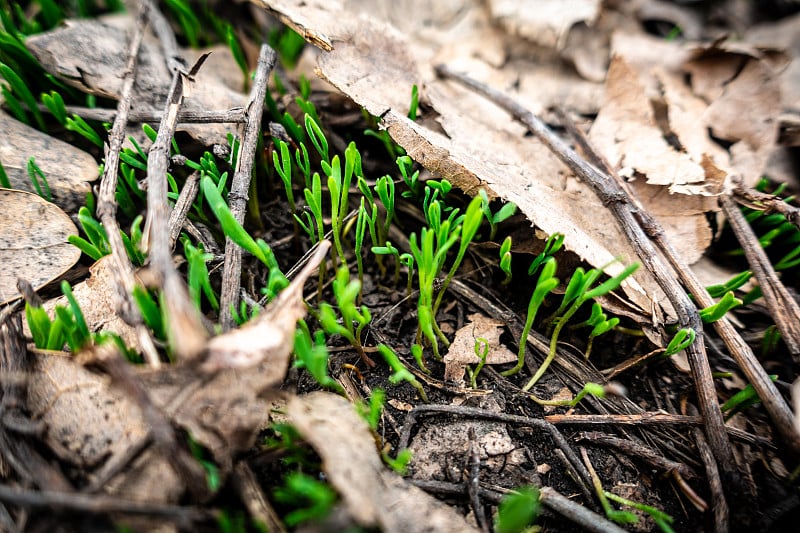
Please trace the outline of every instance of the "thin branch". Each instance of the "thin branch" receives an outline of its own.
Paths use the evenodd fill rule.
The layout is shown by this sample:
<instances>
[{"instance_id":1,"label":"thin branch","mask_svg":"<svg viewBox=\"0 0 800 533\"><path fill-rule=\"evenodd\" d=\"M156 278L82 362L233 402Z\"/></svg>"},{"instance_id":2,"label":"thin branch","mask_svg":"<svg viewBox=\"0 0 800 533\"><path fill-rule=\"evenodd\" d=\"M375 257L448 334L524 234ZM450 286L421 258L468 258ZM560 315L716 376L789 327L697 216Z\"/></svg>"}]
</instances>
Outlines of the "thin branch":
<instances>
[{"instance_id":1,"label":"thin branch","mask_svg":"<svg viewBox=\"0 0 800 533\"><path fill-rule=\"evenodd\" d=\"M203 110L199 111L181 111L178 115L178 124L197 124L244 123L246 119L244 110L241 106L224 111ZM102 108L90 108L79 106L64 106L67 114L74 114L88 120L94 120L104 122L113 122L118 115L118 111L114 109ZM144 110L138 111L131 110L128 114L128 123L139 123L158 124L163 118L163 114ZM43 104L38 104L39 111L51 113L50 109Z\"/></svg>"},{"instance_id":2,"label":"thin branch","mask_svg":"<svg viewBox=\"0 0 800 533\"><path fill-rule=\"evenodd\" d=\"M550 487L544 487L540 489L540 500L542 505L577 524L581 526L584 530L596 533L624 533L625 530L614 524L602 516L571 500Z\"/></svg>"},{"instance_id":3,"label":"thin branch","mask_svg":"<svg viewBox=\"0 0 800 533\"><path fill-rule=\"evenodd\" d=\"M130 43L124 79L115 119L109 135L104 167L99 189L97 214L106 231L111 249L113 266L110 270L114 281L116 306L121 317L127 322L135 327L139 344L146 362L153 368L158 368L160 364L157 350L147 329L144 325L139 309L132 300L132 293L135 285L134 270L122 241L116 215L117 208L116 197L119 162L132 100L137 58L147 23L148 14L146 6L141 6L135 26L135 31Z\"/></svg>"},{"instance_id":4,"label":"thin branch","mask_svg":"<svg viewBox=\"0 0 800 533\"><path fill-rule=\"evenodd\" d=\"M170 211L167 201L168 186L166 177L169 163L169 152L177 121L178 111L183 101L183 75L176 70L169 93L163 119L159 126L158 133L148 155L147 174L148 183L147 198L148 209L146 226L149 246L151 267L162 287L164 304L167 311L170 337L175 340L173 344L178 359L193 359L205 349L208 334L203 325L198 311L191 300L185 283L175 267L172 260L168 228Z\"/></svg>"},{"instance_id":5,"label":"thin branch","mask_svg":"<svg viewBox=\"0 0 800 533\"><path fill-rule=\"evenodd\" d=\"M252 174L256 150L261 129L261 122L269 75L275 64L277 55L268 45L262 45L259 56L253 88L247 110L247 120L239 153L239 160L231 185L231 190L228 196L231 212L240 224L244 221L245 211ZM234 324L232 309L237 307L238 296L241 278L241 263L242 249L229 238L226 238L225 259L220 302L221 314L221 324L224 330L230 329Z\"/></svg>"},{"instance_id":6,"label":"thin branch","mask_svg":"<svg viewBox=\"0 0 800 533\"><path fill-rule=\"evenodd\" d=\"M775 213L781 213L791 223L800 229L800 208L791 205L779 197L774 195L768 194L738 184L732 191L733 197L737 202L750 208L755 210L762 211L766 214Z\"/></svg>"}]
</instances>

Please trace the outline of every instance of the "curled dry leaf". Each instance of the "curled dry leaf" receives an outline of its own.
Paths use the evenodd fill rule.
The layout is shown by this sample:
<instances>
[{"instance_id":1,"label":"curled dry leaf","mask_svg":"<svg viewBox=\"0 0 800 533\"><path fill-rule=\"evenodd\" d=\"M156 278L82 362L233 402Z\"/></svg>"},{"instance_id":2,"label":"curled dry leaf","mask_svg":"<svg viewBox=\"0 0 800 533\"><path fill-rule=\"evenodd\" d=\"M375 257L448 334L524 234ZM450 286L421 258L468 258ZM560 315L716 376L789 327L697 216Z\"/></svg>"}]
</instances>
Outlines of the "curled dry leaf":
<instances>
[{"instance_id":1,"label":"curled dry leaf","mask_svg":"<svg viewBox=\"0 0 800 533\"><path fill-rule=\"evenodd\" d=\"M133 32L135 18L128 15L115 15L96 19L84 19L67 21L55 30L35 35L26 39L26 45L47 71L86 92L115 99L120 97L127 58L126 53L128 40ZM132 108L133 110L160 114L170 86L171 78L158 41L148 33L140 49ZM203 68L195 77L191 92L183 106L184 111L226 110L246 105L247 100L245 95L228 87L232 80L224 78L231 69ZM193 124L179 127L207 145L225 142L229 124ZM228 49L217 47L213 53L228 58L226 62L236 65ZM189 51L184 54L188 60L198 57L203 51ZM224 59L214 58L218 66Z\"/></svg>"},{"instance_id":2,"label":"curled dry leaf","mask_svg":"<svg viewBox=\"0 0 800 533\"><path fill-rule=\"evenodd\" d=\"M80 256L80 251L67 241L68 235L77 235L77 229L68 216L58 207L35 194L16 190L0 189L0 262L3 266L0 270L0 305L18 296L16 284L18 276L27 279L35 288L39 288L60 276L76 263Z\"/></svg>"},{"instance_id":3,"label":"curled dry leaf","mask_svg":"<svg viewBox=\"0 0 800 533\"><path fill-rule=\"evenodd\" d=\"M383 465L375 446L375 442L365 422L345 399L331 393L317 392L305 396L292 398L288 406L289 417L303 438L312 445L323 461L323 470L331 484L337 489L350 516L362 527L376 527L387 533L475 531L459 513L404 480Z\"/></svg>"},{"instance_id":4,"label":"curled dry leaf","mask_svg":"<svg viewBox=\"0 0 800 533\"><path fill-rule=\"evenodd\" d=\"M486 357L486 364L502 364L518 361L518 356L512 352L504 345L500 344L500 337L505 323L476 313L468 316L470 322L457 331L448 351L444 358L445 366L444 379L459 382L463 382L466 366L479 363L480 359L475 350L477 345L479 350L483 350L484 346L480 339L485 340L488 346L488 351Z\"/></svg>"},{"instance_id":5,"label":"curled dry leaf","mask_svg":"<svg viewBox=\"0 0 800 533\"><path fill-rule=\"evenodd\" d=\"M571 0L567 2L560 0L490 0L489 7L492 17L511 33L525 38L541 46L552 48L560 48L564 46L570 29L578 22L584 22L590 25L595 21L600 12L602 2L598 0Z\"/></svg>"},{"instance_id":6,"label":"curled dry leaf","mask_svg":"<svg viewBox=\"0 0 800 533\"><path fill-rule=\"evenodd\" d=\"M0 159L7 174L12 188L32 192L36 192L27 171L28 161L33 157L37 166L42 170L52 194L52 201L62 209L72 212L85 203L85 197L90 188L89 183L98 177L98 164L91 155L71 145L32 128L14 119L0 110L0 129L3 133L0 137Z\"/></svg>"}]
</instances>

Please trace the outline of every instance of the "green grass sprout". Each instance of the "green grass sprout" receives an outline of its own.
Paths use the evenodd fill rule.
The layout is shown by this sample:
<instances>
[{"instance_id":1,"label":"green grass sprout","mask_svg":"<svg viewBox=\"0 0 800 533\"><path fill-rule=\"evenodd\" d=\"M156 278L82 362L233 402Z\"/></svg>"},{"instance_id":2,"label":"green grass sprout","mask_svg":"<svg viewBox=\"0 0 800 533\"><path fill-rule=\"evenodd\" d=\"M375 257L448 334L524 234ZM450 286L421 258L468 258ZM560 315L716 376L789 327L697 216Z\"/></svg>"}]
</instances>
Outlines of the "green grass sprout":
<instances>
[{"instance_id":1,"label":"green grass sprout","mask_svg":"<svg viewBox=\"0 0 800 533\"><path fill-rule=\"evenodd\" d=\"M533 486L525 486L517 489L505 496L499 504L494 526L495 533L521 533L532 530L528 527L536 521L541 506L538 487Z\"/></svg>"},{"instance_id":2,"label":"green grass sprout","mask_svg":"<svg viewBox=\"0 0 800 533\"><path fill-rule=\"evenodd\" d=\"M362 361L370 367L375 367L375 362L365 353L361 340L362 331L369 323L372 317L367 307L363 305L359 307L356 302L359 293L361 289L360 283L356 280L350 280L350 275L347 266L343 265L337 271L336 277L332 283L333 295L341 316L341 324L333 306L326 302L321 302L319 310L319 321L328 335L339 335L347 340L356 350Z\"/></svg>"},{"instance_id":3,"label":"green grass sprout","mask_svg":"<svg viewBox=\"0 0 800 533\"><path fill-rule=\"evenodd\" d=\"M546 261L538 278L536 286L530 298L527 311L526 320L519 342L518 355L518 361L514 367L501 373L504 376L509 376L517 373L523 368L527 346L527 339L538 311L544 300L549 293L558 286L559 280L554 277L557 266L556 260L551 257Z\"/></svg>"},{"instance_id":4,"label":"green grass sprout","mask_svg":"<svg viewBox=\"0 0 800 533\"><path fill-rule=\"evenodd\" d=\"M344 395L345 391L339 383L328 374L329 353L326 344L323 331L317 331L313 339L307 327L298 327L295 333L294 346L295 359L294 367L306 369L320 386Z\"/></svg>"},{"instance_id":5,"label":"green grass sprout","mask_svg":"<svg viewBox=\"0 0 800 533\"><path fill-rule=\"evenodd\" d=\"M507 235L500 247L499 252L500 261L499 264L501 270L505 276L504 280L502 281L502 285L506 285L510 283L512 279L512 272L511 267L512 255L511 251L512 243L512 237Z\"/></svg>"},{"instance_id":6,"label":"green grass sprout","mask_svg":"<svg viewBox=\"0 0 800 533\"><path fill-rule=\"evenodd\" d=\"M419 394L421 399L426 403L429 402L428 397L423 387L413 374L406 368L392 349L381 343L378 347L378 351L384 358L389 365L393 372L389 377L390 383L395 384L405 381L415 388Z\"/></svg>"},{"instance_id":7,"label":"green grass sprout","mask_svg":"<svg viewBox=\"0 0 800 533\"><path fill-rule=\"evenodd\" d=\"M585 302L604 295L620 286L623 280L629 276L638 268L639 264L635 263L624 268L620 273L593 287L595 283L602 273L602 269L592 269L585 273L579 266L568 285L561 304L558 313L564 312L555 319L555 326L550 341L550 348L548 356L528 383L521 389L526 392L532 388L545 372L556 355L558 338L561 330L571 318Z\"/></svg>"}]
</instances>

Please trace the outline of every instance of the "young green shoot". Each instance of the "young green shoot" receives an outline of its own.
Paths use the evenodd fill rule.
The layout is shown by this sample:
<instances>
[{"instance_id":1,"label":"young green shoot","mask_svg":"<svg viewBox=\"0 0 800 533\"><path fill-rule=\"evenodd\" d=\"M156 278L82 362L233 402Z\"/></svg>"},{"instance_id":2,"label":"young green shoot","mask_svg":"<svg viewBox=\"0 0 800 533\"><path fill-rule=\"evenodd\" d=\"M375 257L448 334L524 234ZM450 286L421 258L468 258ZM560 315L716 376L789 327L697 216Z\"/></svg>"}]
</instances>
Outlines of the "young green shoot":
<instances>
[{"instance_id":1,"label":"young green shoot","mask_svg":"<svg viewBox=\"0 0 800 533\"><path fill-rule=\"evenodd\" d=\"M536 521L541 506L538 487L532 486L525 486L512 491L501 500L495 519L494 528L495 533L520 533L533 530L528 527Z\"/></svg>"},{"instance_id":2,"label":"young green shoot","mask_svg":"<svg viewBox=\"0 0 800 533\"><path fill-rule=\"evenodd\" d=\"M341 324L333 306L326 302L321 302L319 310L319 320L328 335L339 335L347 340L356 350L362 361L370 367L374 367L375 363L365 352L361 340L362 330L371 322L371 315L366 306L358 306L356 300L361 289L360 283L356 280L350 280L349 270L346 265L342 265L338 270L332 285L335 300L341 316Z\"/></svg>"},{"instance_id":3,"label":"young green shoot","mask_svg":"<svg viewBox=\"0 0 800 533\"><path fill-rule=\"evenodd\" d=\"M190 295L197 308L201 310L201 296L204 295L209 303L215 311L219 311L219 302L215 293L211 286L207 262L213 259L213 255L204 251L202 243L196 248L185 235L182 239L185 255L187 262L187 281Z\"/></svg>"},{"instance_id":4,"label":"young green shoot","mask_svg":"<svg viewBox=\"0 0 800 533\"><path fill-rule=\"evenodd\" d=\"M720 406L720 410L725 413L725 421L727 421L737 413L745 409L761 403L761 399L751 384L747 384L744 388L729 398L724 404ZM768 376L773 382L777 380L778 374L773 374Z\"/></svg>"},{"instance_id":5,"label":"young green shoot","mask_svg":"<svg viewBox=\"0 0 800 533\"><path fill-rule=\"evenodd\" d=\"M574 326L575 328L587 326L592 327L589 337L586 349L584 353L584 357L587 361L590 356L594 339L599 336L602 335L615 328L620 322L619 318L614 317L609 319L603 311L602 306L597 302L593 302L591 314L589 318L583 322Z\"/></svg>"},{"instance_id":6,"label":"young green shoot","mask_svg":"<svg viewBox=\"0 0 800 533\"><path fill-rule=\"evenodd\" d=\"M579 267L573 275L564 295L562 304L558 312L564 311L555 321L555 326L550 341L550 348L548 356L528 383L521 389L526 392L532 388L545 372L555 357L557 349L557 345L560 332L569 320L585 302L600 297L619 287L624 279L631 275L639 267L637 262L623 269L620 273L597 285L592 287L602 273L602 269L592 269L586 273Z\"/></svg>"},{"instance_id":7,"label":"young green shoot","mask_svg":"<svg viewBox=\"0 0 800 533\"><path fill-rule=\"evenodd\" d=\"M480 360L474 370L468 366L466 370L469 376L472 389L477 389L477 378L480 372L485 365L490 346L488 340L482 337L475 338L474 350L475 354Z\"/></svg>"},{"instance_id":8,"label":"young green shoot","mask_svg":"<svg viewBox=\"0 0 800 533\"><path fill-rule=\"evenodd\" d=\"M426 393L423 387L415 377L403 364L393 350L384 344L378 345L378 351L384 358L389 365L393 372L389 377L390 384L396 385L402 381L405 381L414 387L419 394L424 403L428 403L429 401Z\"/></svg>"},{"instance_id":9,"label":"young green shoot","mask_svg":"<svg viewBox=\"0 0 800 533\"><path fill-rule=\"evenodd\" d=\"M663 533L675 533L671 526L674 522L674 518L661 510L651 506L623 498L609 491L604 491L605 497L622 505L635 508L640 511L647 513L653 520Z\"/></svg>"},{"instance_id":10,"label":"young green shoot","mask_svg":"<svg viewBox=\"0 0 800 533\"><path fill-rule=\"evenodd\" d=\"M559 280L554 277L557 265L555 259L550 258L545 263L534 290L529 301L527 312L526 321L519 341L518 360L514 367L501 373L504 376L509 376L517 373L523 368L527 346L527 339L538 311L544 300L549 293L558 286Z\"/></svg>"},{"instance_id":11,"label":"young green shoot","mask_svg":"<svg viewBox=\"0 0 800 533\"><path fill-rule=\"evenodd\" d=\"M696 337L696 332L690 328L683 328L678 331L669 342L662 357L665 358L673 356L689 347L694 341Z\"/></svg>"},{"instance_id":12,"label":"young green shoot","mask_svg":"<svg viewBox=\"0 0 800 533\"><path fill-rule=\"evenodd\" d=\"M575 397L570 400L542 400L531 393L530 398L535 402L544 406L563 406L574 407L589 394L597 398L605 398L606 394L605 389L602 385L592 382L588 382Z\"/></svg>"},{"instance_id":13,"label":"young green shoot","mask_svg":"<svg viewBox=\"0 0 800 533\"><path fill-rule=\"evenodd\" d=\"M490 226L490 230L489 241L494 240L497 230L499 224L512 216L516 213L517 207L514 203L510 202L504 204L496 213L492 213L488 196L484 189L479 189L479 195L483 200L482 211Z\"/></svg>"},{"instance_id":14,"label":"young green shoot","mask_svg":"<svg viewBox=\"0 0 800 533\"><path fill-rule=\"evenodd\" d=\"M344 395L344 390L342 386L328 374L328 369L329 353L325 341L324 333L321 331L317 331L314 336L313 340L307 327L297 327L295 334L294 350L296 358L294 366L298 368L305 368L317 382L320 386L326 389L332 390L340 394Z\"/></svg>"},{"instance_id":15,"label":"young green shoot","mask_svg":"<svg viewBox=\"0 0 800 533\"><path fill-rule=\"evenodd\" d=\"M735 297L734 293L731 291L727 291L724 295L717 303L699 311L699 314L704 323L712 323L722 318L730 310L735 307L743 305L743 301Z\"/></svg>"},{"instance_id":16,"label":"young green shoot","mask_svg":"<svg viewBox=\"0 0 800 533\"><path fill-rule=\"evenodd\" d=\"M512 279L511 263L512 259L511 247L512 247L512 236L507 236L501 245L499 251L499 255L500 259L499 264L501 271L506 275L501 285L506 285L510 283Z\"/></svg>"},{"instance_id":17,"label":"young green shoot","mask_svg":"<svg viewBox=\"0 0 800 533\"><path fill-rule=\"evenodd\" d=\"M331 511L338 497L335 491L326 483L319 481L308 475L300 472L293 472L286 476L285 485L274 492L274 497L276 501L295 508L285 515L283 519L287 526L293 527L311 520L319 520L327 516Z\"/></svg>"},{"instance_id":18,"label":"young green shoot","mask_svg":"<svg viewBox=\"0 0 800 533\"><path fill-rule=\"evenodd\" d=\"M31 182L38 195L48 202L52 201L52 193L47 179L44 173L36 163L34 157L30 157L27 163L27 171L29 179Z\"/></svg>"}]
</instances>

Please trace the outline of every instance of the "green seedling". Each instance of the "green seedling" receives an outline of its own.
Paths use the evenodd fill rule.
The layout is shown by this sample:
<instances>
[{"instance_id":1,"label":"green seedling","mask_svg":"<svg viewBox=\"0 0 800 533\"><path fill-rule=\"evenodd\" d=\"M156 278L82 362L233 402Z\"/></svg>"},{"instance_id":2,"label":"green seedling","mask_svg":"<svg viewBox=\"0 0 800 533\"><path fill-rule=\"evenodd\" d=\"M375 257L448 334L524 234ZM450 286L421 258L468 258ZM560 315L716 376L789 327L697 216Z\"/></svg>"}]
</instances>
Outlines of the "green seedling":
<instances>
[{"instance_id":1,"label":"green seedling","mask_svg":"<svg viewBox=\"0 0 800 533\"><path fill-rule=\"evenodd\" d=\"M663 356L664 358L673 356L689 347L694 341L696 337L696 332L690 328L683 328L675 334L665 349Z\"/></svg>"},{"instance_id":2,"label":"green seedling","mask_svg":"<svg viewBox=\"0 0 800 533\"><path fill-rule=\"evenodd\" d=\"M674 522L674 518L661 510L651 506L623 498L615 494L608 491L604 491L604 495L609 499L626 506L632 507L648 514L660 529L665 533L675 533L671 526Z\"/></svg>"},{"instance_id":3,"label":"green seedling","mask_svg":"<svg viewBox=\"0 0 800 533\"><path fill-rule=\"evenodd\" d=\"M499 504L494 526L495 533L521 533L530 531L529 527L536 521L541 506L538 487L533 486L525 486L517 489L505 496Z\"/></svg>"},{"instance_id":4,"label":"green seedling","mask_svg":"<svg viewBox=\"0 0 800 533\"><path fill-rule=\"evenodd\" d=\"M706 323L712 323L722 318L732 308L742 305L743 301L735 297L733 291L728 291L717 303L699 311L700 318Z\"/></svg>"},{"instance_id":5,"label":"green seedling","mask_svg":"<svg viewBox=\"0 0 800 533\"><path fill-rule=\"evenodd\" d=\"M417 233L412 233L409 242L411 250L416 262L419 285L419 295L417 309L419 322L417 336L417 343L419 343L423 334L430 343L435 357L441 359L438 349L438 337L441 332L436 324L433 309L433 289L435 280L442 269L447 252L459 238L458 232L450 232L450 221L446 221L439 226L439 231L429 228L422 228L418 245Z\"/></svg>"},{"instance_id":6,"label":"green seedling","mask_svg":"<svg viewBox=\"0 0 800 533\"><path fill-rule=\"evenodd\" d=\"M213 180L206 175L202 179L202 189L206 200L215 216L219 222L225 235L243 249L251 254L268 267L269 271L265 294L271 299L290 283L280 270L274 255L268 244L261 239L255 240L249 235L234 217Z\"/></svg>"},{"instance_id":7,"label":"green seedling","mask_svg":"<svg viewBox=\"0 0 800 533\"><path fill-rule=\"evenodd\" d=\"M457 255L440 289L433 307L434 318L441 304L445 292L462 262L468 248L475 236L480 226L482 218L481 212L483 201L480 197L475 197L471 201L466 210L463 220L460 224L460 241ZM449 344L445 338L444 343Z\"/></svg>"},{"instance_id":8,"label":"green seedling","mask_svg":"<svg viewBox=\"0 0 800 533\"><path fill-rule=\"evenodd\" d=\"M416 198L420 196L422 187L422 182L419 181L419 170L417 170L412 173L411 171L413 167L413 160L407 156L396 157L396 163L401 174L404 183L407 189L400 194L405 198Z\"/></svg>"},{"instance_id":9,"label":"green seedling","mask_svg":"<svg viewBox=\"0 0 800 533\"><path fill-rule=\"evenodd\" d=\"M96 261L105 256L111 253L110 247L105 229L101 223L95 219L86 207L80 207L78 214L78 220L88 240L82 238L74 235L68 236L68 242L79 248L82 252Z\"/></svg>"},{"instance_id":10,"label":"green seedling","mask_svg":"<svg viewBox=\"0 0 800 533\"><path fill-rule=\"evenodd\" d=\"M237 325L241 326L256 317L260 311L260 308L256 305L249 305L245 300L240 301L238 310L232 307L231 312L232 318Z\"/></svg>"},{"instance_id":11,"label":"green seedling","mask_svg":"<svg viewBox=\"0 0 800 533\"><path fill-rule=\"evenodd\" d=\"M187 441L190 452L195 460L199 463L205 472L206 476L206 482L209 490L213 493L217 492L221 486L222 479L220 473L219 467L213 461L210 456L210 453L190 435L188 435Z\"/></svg>"},{"instance_id":12,"label":"green seedling","mask_svg":"<svg viewBox=\"0 0 800 533\"><path fill-rule=\"evenodd\" d=\"M544 250L534 259L529 267L528 272L529 275L533 275L547 262L562 248L565 236L560 233L554 233L548 237L545 243Z\"/></svg>"},{"instance_id":13,"label":"green seedling","mask_svg":"<svg viewBox=\"0 0 800 533\"><path fill-rule=\"evenodd\" d=\"M428 398L426 392L420 383L415 377L403 364L395 352L391 348L381 343L378 347L379 353L383 356L393 373L389 377L389 382L394 385L404 381L408 383L416 389L424 403L428 403Z\"/></svg>"},{"instance_id":14,"label":"green seedling","mask_svg":"<svg viewBox=\"0 0 800 533\"><path fill-rule=\"evenodd\" d=\"M188 238L184 236L182 242L187 263L187 282L190 296L194 302L197 309L201 309L201 298L204 294L207 301L215 311L219 311L219 302L215 293L210 283L210 278L207 263L213 259L213 255L204 251L202 244L197 247L194 246Z\"/></svg>"},{"instance_id":15,"label":"green seedling","mask_svg":"<svg viewBox=\"0 0 800 533\"><path fill-rule=\"evenodd\" d=\"M335 300L341 316L341 324L333 306L326 302L321 302L319 310L319 320L328 335L339 335L346 339L356 350L362 361L370 367L374 367L375 363L365 352L361 340L362 331L369 323L372 317L366 306L357 307L356 300L361 288L360 283L356 280L350 280L350 275L347 266L343 265L338 270L332 285Z\"/></svg>"},{"instance_id":16,"label":"green seedling","mask_svg":"<svg viewBox=\"0 0 800 533\"><path fill-rule=\"evenodd\" d=\"M507 236L504 240L500 247L499 252L500 261L499 264L501 271L506 275L502 283L503 285L507 285L512 279L511 263L512 259L511 249L512 245L512 240L511 236Z\"/></svg>"},{"instance_id":17,"label":"green seedling","mask_svg":"<svg viewBox=\"0 0 800 533\"><path fill-rule=\"evenodd\" d=\"M198 30L203 27L195 14L195 10L189 3L182 0L166 0L166 6L176 18L180 28L190 47L195 48L200 46Z\"/></svg>"},{"instance_id":18,"label":"green seedling","mask_svg":"<svg viewBox=\"0 0 800 533\"><path fill-rule=\"evenodd\" d=\"M326 483L319 481L308 475L298 472L286 475L284 486L274 491L275 501L295 508L284 516L284 521L288 526L293 527L305 522L322 519L329 514L338 497L335 491Z\"/></svg>"},{"instance_id":19,"label":"green seedling","mask_svg":"<svg viewBox=\"0 0 800 533\"><path fill-rule=\"evenodd\" d=\"M321 331L317 331L314 336L313 340L307 327L300 327L295 331L294 352L296 357L294 367L306 369L317 382L323 388L335 391L344 396L345 392L342 386L328 374L328 369L329 353L325 341L324 333Z\"/></svg>"},{"instance_id":20,"label":"green seedling","mask_svg":"<svg viewBox=\"0 0 800 533\"><path fill-rule=\"evenodd\" d=\"M357 401L354 405L358 413L367 423L370 428L373 432L377 431L381 416L385 399L385 389L377 388L372 390L368 403L361 400Z\"/></svg>"},{"instance_id":21,"label":"green seedling","mask_svg":"<svg viewBox=\"0 0 800 533\"><path fill-rule=\"evenodd\" d=\"M517 373L523 368L527 345L527 339L538 311L544 300L549 293L558 286L559 280L554 277L557 265L555 259L551 258L545 263L534 290L529 301L527 312L526 321L519 341L518 360L514 367L501 373L504 376L509 376Z\"/></svg>"},{"instance_id":22,"label":"green seedling","mask_svg":"<svg viewBox=\"0 0 800 533\"><path fill-rule=\"evenodd\" d=\"M432 373L425 364L423 353L423 347L419 344L413 344L410 351L418 366L423 372L429 375Z\"/></svg>"},{"instance_id":23,"label":"green seedling","mask_svg":"<svg viewBox=\"0 0 800 533\"><path fill-rule=\"evenodd\" d=\"M411 102L409 107L409 111L407 117L412 121L416 121L419 104L419 94L418 85L414 84L411 90Z\"/></svg>"},{"instance_id":24,"label":"green seedling","mask_svg":"<svg viewBox=\"0 0 800 533\"><path fill-rule=\"evenodd\" d=\"M289 206L292 213L296 212L296 207L293 190L292 177L292 159L289 152L288 144L282 140L278 140L278 148L280 152L280 157L277 150L272 152L274 167L283 182L286 195Z\"/></svg>"},{"instance_id":25,"label":"green seedling","mask_svg":"<svg viewBox=\"0 0 800 533\"><path fill-rule=\"evenodd\" d=\"M306 113L304 117L305 127L311 142L324 163L331 165L331 160L329 156L329 145L327 139L317 121L315 121L313 117Z\"/></svg>"},{"instance_id":26,"label":"green seedling","mask_svg":"<svg viewBox=\"0 0 800 533\"><path fill-rule=\"evenodd\" d=\"M407 475L408 471L408 466L414 456L410 449L406 448L397 453L396 458L392 458L385 452L381 451L381 456L385 464L395 472L401 476Z\"/></svg>"},{"instance_id":27,"label":"green seedling","mask_svg":"<svg viewBox=\"0 0 800 533\"><path fill-rule=\"evenodd\" d=\"M472 389L477 389L477 378L480 372L485 365L490 346L488 340L482 337L475 338L474 351L475 355L479 358L479 362L474 369L467 367L467 372L469 376Z\"/></svg>"},{"instance_id":28,"label":"green seedling","mask_svg":"<svg viewBox=\"0 0 800 533\"><path fill-rule=\"evenodd\" d=\"M250 84L250 76L246 58L240 42L236 35L232 25L226 23L225 28L225 40L237 65L240 69L243 75L243 92L248 92Z\"/></svg>"},{"instance_id":29,"label":"green seedling","mask_svg":"<svg viewBox=\"0 0 800 533\"><path fill-rule=\"evenodd\" d=\"M56 305L56 314L64 323L64 331L66 335L67 344L72 352L78 352L92 342L92 336L89 330L83 314L68 282L65 280L61 282L61 289L69 304L68 309Z\"/></svg>"},{"instance_id":30,"label":"green seedling","mask_svg":"<svg viewBox=\"0 0 800 533\"><path fill-rule=\"evenodd\" d=\"M162 312L162 308L148 290L141 286L137 285L133 290L132 296L138 307L145 325L152 330L156 338L163 341L167 339L164 316Z\"/></svg>"},{"instance_id":31,"label":"green seedling","mask_svg":"<svg viewBox=\"0 0 800 533\"><path fill-rule=\"evenodd\" d=\"M523 391L529 391L542 376L556 355L558 338L561 330L582 305L586 302L604 295L620 286L623 280L629 276L640 266L636 263L624 268L621 273L593 287L602 273L602 269L595 269L585 272L579 267L573 275L563 297L562 303L556 314L563 312L555 321L555 326L550 341L550 348L548 356L528 383L523 387Z\"/></svg>"},{"instance_id":32,"label":"green seedling","mask_svg":"<svg viewBox=\"0 0 800 533\"><path fill-rule=\"evenodd\" d=\"M714 285L706 287L707 291L712 298L718 298L723 296L730 291L734 291L740 288L752 278L752 272L748 270L736 275L723 284Z\"/></svg>"},{"instance_id":33,"label":"green seedling","mask_svg":"<svg viewBox=\"0 0 800 533\"><path fill-rule=\"evenodd\" d=\"M27 171L29 179L37 194L48 202L52 201L52 193L47 179L45 175L38 165L35 162L35 157L30 157L27 163Z\"/></svg>"},{"instance_id":34,"label":"green seedling","mask_svg":"<svg viewBox=\"0 0 800 533\"><path fill-rule=\"evenodd\" d=\"M74 113L71 117L66 118L65 127L68 131L72 131L80 135L89 141L98 148L103 148L104 144L103 138L81 117Z\"/></svg>"},{"instance_id":35,"label":"green seedling","mask_svg":"<svg viewBox=\"0 0 800 533\"><path fill-rule=\"evenodd\" d=\"M331 223L333 232L334 242L340 261L346 265L346 258L342 244L344 223L348 210L348 203L349 191L353 177L362 175L360 152L356 148L355 143L351 142L345 151L344 175L342 171L338 155L333 157L331 163L321 162L322 169L328 177L328 185L331 201Z\"/></svg>"},{"instance_id":36,"label":"green seedling","mask_svg":"<svg viewBox=\"0 0 800 533\"><path fill-rule=\"evenodd\" d=\"M488 196L484 189L480 189L479 194L483 201L482 210L484 215L490 226L490 231L489 240L493 240L495 237L498 225L512 216L516 213L517 207L514 203L509 202L504 204L496 213L492 213Z\"/></svg>"},{"instance_id":37,"label":"green seedling","mask_svg":"<svg viewBox=\"0 0 800 533\"><path fill-rule=\"evenodd\" d=\"M386 214L380 235L381 240L381 244L387 240L390 227L395 218L395 185L393 179L387 175L377 179L375 186L375 190L386 211Z\"/></svg>"},{"instance_id":38,"label":"green seedling","mask_svg":"<svg viewBox=\"0 0 800 533\"><path fill-rule=\"evenodd\" d=\"M8 65L4 63L0 63L0 75L6 83L2 85L2 94L7 103L12 102L17 104L9 106L12 111L20 121L27 124L28 122L26 115L19 103L19 99L23 102L33 116L38 128L43 131L47 131L46 125L43 117L39 109L35 98L25 81Z\"/></svg>"},{"instance_id":39,"label":"green seedling","mask_svg":"<svg viewBox=\"0 0 800 533\"><path fill-rule=\"evenodd\" d=\"M604 334L616 327L621 321L616 317L609 319L603 311L602 306L597 302L593 302L591 314L587 320L572 327L592 327L589 337L586 349L584 353L584 357L587 361L590 356L594 339L599 336Z\"/></svg>"},{"instance_id":40,"label":"green seedling","mask_svg":"<svg viewBox=\"0 0 800 533\"><path fill-rule=\"evenodd\" d=\"M729 420L737 413L748 408L761 403L761 399L751 384L747 384L743 389L732 396L719 408L725 414L725 421ZM777 380L777 374L768 375L773 382Z\"/></svg>"},{"instance_id":41,"label":"green seedling","mask_svg":"<svg viewBox=\"0 0 800 533\"><path fill-rule=\"evenodd\" d=\"M592 382L588 382L575 397L570 400L544 400L540 399L534 395L530 395L530 398L537 403L541 405L552 406L563 406L574 407L589 394L597 398L605 398L606 394L605 389L602 385Z\"/></svg>"}]
</instances>

